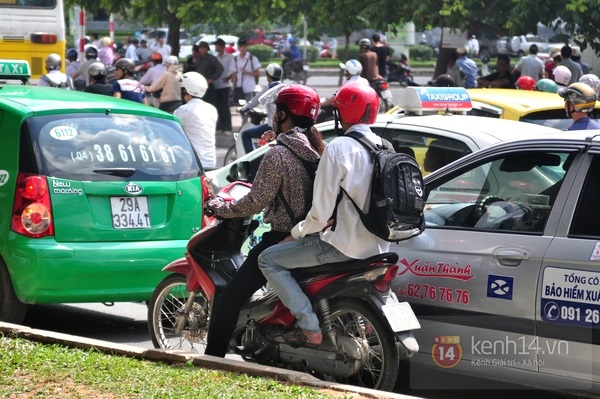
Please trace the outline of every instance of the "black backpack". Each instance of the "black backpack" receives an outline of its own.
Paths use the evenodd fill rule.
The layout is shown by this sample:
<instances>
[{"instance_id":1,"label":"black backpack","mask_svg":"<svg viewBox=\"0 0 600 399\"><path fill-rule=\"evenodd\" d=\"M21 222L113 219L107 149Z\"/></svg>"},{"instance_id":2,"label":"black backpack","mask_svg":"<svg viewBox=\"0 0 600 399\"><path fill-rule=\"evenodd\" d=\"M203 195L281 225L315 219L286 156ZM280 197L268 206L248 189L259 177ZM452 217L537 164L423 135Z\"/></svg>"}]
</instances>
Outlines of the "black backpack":
<instances>
[{"instance_id":1,"label":"black backpack","mask_svg":"<svg viewBox=\"0 0 600 399\"><path fill-rule=\"evenodd\" d=\"M49 83L51 87L54 87L64 89L69 89L69 87L66 81L64 81L58 84L55 83L45 75L44 75L40 78L42 79L48 83Z\"/></svg>"},{"instance_id":2,"label":"black backpack","mask_svg":"<svg viewBox=\"0 0 600 399\"><path fill-rule=\"evenodd\" d=\"M368 202L368 210L365 214L342 187L342 192L346 194L359 214L364 225L371 233L389 242L396 242L410 238L419 234L424 230L424 217L423 213L424 203L424 185L421 171L415 159L403 153L396 153L391 143L383 139L383 145L375 145L361 134L354 132L344 134L357 140L373 154L374 160L374 168L371 183L371 196Z\"/></svg>"},{"instance_id":3,"label":"black backpack","mask_svg":"<svg viewBox=\"0 0 600 399\"><path fill-rule=\"evenodd\" d=\"M289 204L283 195L281 191L279 191L277 196L284 206L293 225L295 225L299 222L304 220L310 209L312 205L312 200L313 192L311 188L309 197L305 203L305 208L300 215L296 216L293 212ZM317 168L318 168L319 161L308 161L302 158L292 150L286 145L278 142L278 144L286 148L291 153L299 160L301 161L309 177L314 184L315 177Z\"/></svg>"}]
</instances>

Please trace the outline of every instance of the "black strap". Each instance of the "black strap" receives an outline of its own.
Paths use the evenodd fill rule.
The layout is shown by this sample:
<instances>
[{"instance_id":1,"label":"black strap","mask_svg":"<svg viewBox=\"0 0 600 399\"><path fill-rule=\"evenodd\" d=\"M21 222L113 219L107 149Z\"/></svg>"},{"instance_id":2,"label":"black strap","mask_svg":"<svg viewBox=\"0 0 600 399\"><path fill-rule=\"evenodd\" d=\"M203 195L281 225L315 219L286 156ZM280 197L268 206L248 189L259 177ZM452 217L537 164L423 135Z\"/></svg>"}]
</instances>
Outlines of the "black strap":
<instances>
[{"instance_id":1,"label":"black strap","mask_svg":"<svg viewBox=\"0 0 600 399\"><path fill-rule=\"evenodd\" d=\"M283 204L293 225L295 225L303 219L301 218L297 218L294 214L292 209L288 202L283 195L281 189L278 192L277 197ZM291 153L299 160L300 160L308 175L310 175L310 173L306 166L304 158L303 159L286 145L280 142L276 144L284 147ZM305 204L305 211L307 211Z\"/></svg>"}]
</instances>

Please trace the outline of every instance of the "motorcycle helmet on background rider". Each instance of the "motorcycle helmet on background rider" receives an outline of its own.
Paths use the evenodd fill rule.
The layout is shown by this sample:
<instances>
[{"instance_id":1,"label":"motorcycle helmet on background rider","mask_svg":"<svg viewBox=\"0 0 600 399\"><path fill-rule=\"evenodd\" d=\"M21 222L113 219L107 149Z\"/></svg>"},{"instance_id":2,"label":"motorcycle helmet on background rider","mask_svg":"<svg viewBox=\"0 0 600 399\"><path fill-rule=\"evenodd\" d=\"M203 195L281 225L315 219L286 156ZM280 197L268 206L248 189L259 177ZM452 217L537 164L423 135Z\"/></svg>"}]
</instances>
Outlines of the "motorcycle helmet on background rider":
<instances>
[{"instance_id":1,"label":"motorcycle helmet on background rider","mask_svg":"<svg viewBox=\"0 0 600 399\"><path fill-rule=\"evenodd\" d=\"M62 62L61 57L57 54L56 53L52 53L47 56L45 60L45 64L47 71L55 70L59 70L61 68Z\"/></svg>"},{"instance_id":2,"label":"motorcycle helmet on background rider","mask_svg":"<svg viewBox=\"0 0 600 399\"><path fill-rule=\"evenodd\" d=\"M597 96L596 92L593 88L586 84L581 82L576 82L565 88L561 88L558 93L561 97L565 99L565 103L572 104L576 112L587 113L593 111L596 104Z\"/></svg>"},{"instance_id":3,"label":"motorcycle helmet on background rider","mask_svg":"<svg viewBox=\"0 0 600 399\"><path fill-rule=\"evenodd\" d=\"M151 56L151 60L156 66L156 64L160 64L163 62L163 58L161 54L157 52L154 52Z\"/></svg>"},{"instance_id":4,"label":"motorcycle helmet on background rider","mask_svg":"<svg viewBox=\"0 0 600 399\"><path fill-rule=\"evenodd\" d=\"M350 59L344 64L345 63L340 63L340 68L344 69L346 73L347 73L351 76L356 76L361 74L362 72L362 65L358 60L354 59Z\"/></svg>"},{"instance_id":5,"label":"motorcycle helmet on background rider","mask_svg":"<svg viewBox=\"0 0 600 399\"><path fill-rule=\"evenodd\" d=\"M266 73L273 81L277 81L281 80L283 70L282 69L280 65L275 63L271 63L267 65L266 69Z\"/></svg>"},{"instance_id":6,"label":"motorcycle helmet on background rider","mask_svg":"<svg viewBox=\"0 0 600 399\"><path fill-rule=\"evenodd\" d=\"M371 43L370 39L364 38L359 40L358 45L361 49L364 48L371 48Z\"/></svg>"},{"instance_id":7,"label":"motorcycle helmet on background rider","mask_svg":"<svg viewBox=\"0 0 600 399\"><path fill-rule=\"evenodd\" d=\"M177 57L173 55L169 56L164 60L165 67L166 66L173 65L178 65L179 63L179 61Z\"/></svg>"},{"instance_id":8,"label":"motorcycle helmet on background rider","mask_svg":"<svg viewBox=\"0 0 600 399\"><path fill-rule=\"evenodd\" d=\"M87 60L94 59L96 59L98 56L98 51L95 47L91 46L88 46L84 51L84 55Z\"/></svg>"},{"instance_id":9,"label":"motorcycle helmet on background rider","mask_svg":"<svg viewBox=\"0 0 600 399\"><path fill-rule=\"evenodd\" d=\"M579 79L579 83L580 82L587 84L591 87L596 91L597 95L600 95L600 79L597 75L593 74L585 74Z\"/></svg>"},{"instance_id":10,"label":"motorcycle helmet on background rider","mask_svg":"<svg viewBox=\"0 0 600 399\"><path fill-rule=\"evenodd\" d=\"M67 50L66 55L66 59L72 62L73 61L77 60L78 56L77 51L73 48L71 48Z\"/></svg>"},{"instance_id":11,"label":"motorcycle helmet on background rider","mask_svg":"<svg viewBox=\"0 0 600 399\"><path fill-rule=\"evenodd\" d=\"M101 62L95 62L89 65L88 72L89 76L93 78L97 81L104 81L106 78L108 74L106 66Z\"/></svg>"},{"instance_id":12,"label":"motorcycle helmet on background rider","mask_svg":"<svg viewBox=\"0 0 600 399\"><path fill-rule=\"evenodd\" d=\"M535 79L530 76L523 75L518 78L516 82L516 88L522 90L528 90L532 91L536 89L535 88L536 83Z\"/></svg>"},{"instance_id":13,"label":"motorcycle helmet on background rider","mask_svg":"<svg viewBox=\"0 0 600 399\"><path fill-rule=\"evenodd\" d=\"M559 65L554 69L553 74L554 81L558 84L563 86L567 86L571 78L572 74L571 72L566 66L562 65Z\"/></svg>"},{"instance_id":14,"label":"motorcycle helmet on background rider","mask_svg":"<svg viewBox=\"0 0 600 399\"><path fill-rule=\"evenodd\" d=\"M206 80L200 73L191 71L184 74L180 77L179 82L181 89L186 91L190 96L198 98L202 98L206 92L208 88L208 84ZM182 99L184 94L182 93Z\"/></svg>"},{"instance_id":15,"label":"motorcycle helmet on background rider","mask_svg":"<svg viewBox=\"0 0 600 399\"><path fill-rule=\"evenodd\" d=\"M552 93L557 93L557 92L559 88L556 82L552 80L547 78L543 78L538 81L535 86L537 91L547 92Z\"/></svg>"},{"instance_id":16,"label":"motorcycle helmet on background rider","mask_svg":"<svg viewBox=\"0 0 600 399\"><path fill-rule=\"evenodd\" d=\"M133 75L135 69L135 65L133 61L131 59L125 58L119 58L114 65L116 70L122 70L124 73L124 77L129 75L129 77Z\"/></svg>"},{"instance_id":17,"label":"motorcycle helmet on background rider","mask_svg":"<svg viewBox=\"0 0 600 399\"><path fill-rule=\"evenodd\" d=\"M379 97L374 89L366 85L353 82L342 86L335 96L334 102L334 106L337 110L342 121L352 124L364 123L371 124L375 122L379 109Z\"/></svg>"}]
</instances>

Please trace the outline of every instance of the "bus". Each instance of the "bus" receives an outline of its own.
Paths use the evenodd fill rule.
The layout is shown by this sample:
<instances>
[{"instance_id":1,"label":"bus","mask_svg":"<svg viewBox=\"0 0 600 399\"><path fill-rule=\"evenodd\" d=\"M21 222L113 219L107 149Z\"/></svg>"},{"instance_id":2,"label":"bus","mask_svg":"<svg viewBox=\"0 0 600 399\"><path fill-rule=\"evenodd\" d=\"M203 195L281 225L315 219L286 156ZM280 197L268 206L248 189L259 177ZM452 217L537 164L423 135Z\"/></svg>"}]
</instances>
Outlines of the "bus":
<instances>
[{"instance_id":1,"label":"bus","mask_svg":"<svg viewBox=\"0 0 600 399\"><path fill-rule=\"evenodd\" d=\"M64 73L65 67L66 39L63 0L0 0L0 59L12 59L25 60L29 63L32 81L35 83L45 72L45 57L52 53L59 54L63 60L62 70Z\"/></svg>"}]
</instances>

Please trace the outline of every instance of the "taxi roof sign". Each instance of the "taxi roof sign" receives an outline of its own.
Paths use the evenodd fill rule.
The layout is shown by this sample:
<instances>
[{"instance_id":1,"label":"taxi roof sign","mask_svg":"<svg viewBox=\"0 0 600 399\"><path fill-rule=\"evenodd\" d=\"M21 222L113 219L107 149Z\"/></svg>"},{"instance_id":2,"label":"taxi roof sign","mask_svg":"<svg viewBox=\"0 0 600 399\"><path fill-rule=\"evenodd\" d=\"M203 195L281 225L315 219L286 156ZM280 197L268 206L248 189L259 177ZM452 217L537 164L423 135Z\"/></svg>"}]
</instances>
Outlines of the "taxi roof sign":
<instances>
[{"instance_id":1,"label":"taxi roof sign","mask_svg":"<svg viewBox=\"0 0 600 399\"><path fill-rule=\"evenodd\" d=\"M14 60L0 59L0 80L20 80L24 82L30 79L31 73L30 66L26 60Z\"/></svg>"},{"instance_id":2,"label":"taxi roof sign","mask_svg":"<svg viewBox=\"0 0 600 399\"><path fill-rule=\"evenodd\" d=\"M399 106L404 109L406 113L412 113L420 115L427 111L459 112L463 114L472 109L472 105L470 96L465 88L459 87L420 87L409 86L405 90L399 101Z\"/></svg>"}]
</instances>

